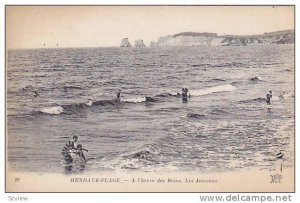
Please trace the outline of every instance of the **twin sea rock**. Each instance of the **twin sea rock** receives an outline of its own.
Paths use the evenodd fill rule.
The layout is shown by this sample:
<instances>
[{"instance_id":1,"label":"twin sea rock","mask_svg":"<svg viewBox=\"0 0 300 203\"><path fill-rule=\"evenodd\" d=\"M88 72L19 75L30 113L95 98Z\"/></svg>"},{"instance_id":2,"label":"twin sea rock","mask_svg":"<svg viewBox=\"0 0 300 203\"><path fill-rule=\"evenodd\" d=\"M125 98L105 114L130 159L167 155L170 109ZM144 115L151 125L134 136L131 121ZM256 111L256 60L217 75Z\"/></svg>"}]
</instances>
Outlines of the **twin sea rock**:
<instances>
[{"instance_id":1,"label":"twin sea rock","mask_svg":"<svg viewBox=\"0 0 300 203\"><path fill-rule=\"evenodd\" d=\"M131 47L131 45L128 39L129 38L123 38L121 42L120 48L121 47ZM142 39L138 40L135 40L135 45L133 46L138 47L146 47Z\"/></svg>"}]
</instances>

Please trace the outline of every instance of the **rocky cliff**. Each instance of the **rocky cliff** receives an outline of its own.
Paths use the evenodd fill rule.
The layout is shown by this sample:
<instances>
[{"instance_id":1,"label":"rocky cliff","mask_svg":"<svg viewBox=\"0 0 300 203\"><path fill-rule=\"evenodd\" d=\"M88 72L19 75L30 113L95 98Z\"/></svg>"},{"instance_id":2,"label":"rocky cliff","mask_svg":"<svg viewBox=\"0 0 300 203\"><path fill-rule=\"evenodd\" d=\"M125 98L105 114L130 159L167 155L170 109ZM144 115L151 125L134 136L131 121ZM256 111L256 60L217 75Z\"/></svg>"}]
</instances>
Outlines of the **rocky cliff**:
<instances>
[{"instance_id":1,"label":"rocky cliff","mask_svg":"<svg viewBox=\"0 0 300 203\"><path fill-rule=\"evenodd\" d=\"M120 47L131 47L131 45L129 41L128 42L128 38L123 38L121 42L121 43Z\"/></svg>"},{"instance_id":2,"label":"rocky cliff","mask_svg":"<svg viewBox=\"0 0 300 203\"><path fill-rule=\"evenodd\" d=\"M136 40L135 43L135 47L146 47L142 39L138 40Z\"/></svg>"},{"instance_id":3,"label":"rocky cliff","mask_svg":"<svg viewBox=\"0 0 300 203\"><path fill-rule=\"evenodd\" d=\"M150 45L151 47L172 46L245 46L252 45L275 44L294 44L294 30L286 30L282 31L260 34L262 35L246 35L242 36L236 35L229 35L219 36L215 33L204 33L186 32L168 36L160 37L157 42L151 42Z\"/></svg>"}]
</instances>

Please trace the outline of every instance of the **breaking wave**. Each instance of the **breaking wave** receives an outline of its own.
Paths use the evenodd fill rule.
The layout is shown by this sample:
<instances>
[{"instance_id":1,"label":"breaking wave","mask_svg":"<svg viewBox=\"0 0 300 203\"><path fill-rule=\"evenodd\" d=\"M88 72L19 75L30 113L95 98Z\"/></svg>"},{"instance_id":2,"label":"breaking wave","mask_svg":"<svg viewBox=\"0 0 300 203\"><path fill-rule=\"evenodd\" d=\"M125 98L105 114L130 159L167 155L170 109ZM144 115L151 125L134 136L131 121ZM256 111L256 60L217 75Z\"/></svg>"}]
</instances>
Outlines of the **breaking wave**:
<instances>
[{"instance_id":1,"label":"breaking wave","mask_svg":"<svg viewBox=\"0 0 300 203\"><path fill-rule=\"evenodd\" d=\"M122 100L122 102L135 103L141 103L146 101L146 97L139 97L135 98L131 98Z\"/></svg>"},{"instance_id":2,"label":"breaking wave","mask_svg":"<svg viewBox=\"0 0 300 203\"><path fill-rule=\"evenodd\" d=\"M86 108L98 106L118 106L122 105L131 104L145 103L152 102L163 101L162 97L163 98L170 97L168 98L177 97L181 97L181 93L167 92L168 93L163 93L156 95L153 97L145 96L147 97L141 97L127 98L120 100L122 101L114 100L103 100L95 101L89 100L85 102L81 103L77 103L58 106L50 107L46 107L42 108L39 112L45 114L58 115L63 113L66 114L70 114L78 112ZM192 90L191 93L192 96L201 96L214 93L221 92L226 92L233 91L237 88L235 86L228 84L224 85L220 85L207 88L206 89ZM199 118L205 116L203 115L191 114L187 117L194 118Z\"/></svg>"},{"instance_id":3,"label":"breaking wave","mask_svg":"<svg viewBox=\"0 0 300 203\"><path fill-rule=\"evenodd\" d=\"M63 109L64 111L63 107L59 106L54 106L56 107L49 107L43 108L39 111L46 114L57 115L63 113Z\"/></svg>"},{"instance_id":4,"label":"breaking wave","mask_svg":"<svg viewBox=\"0 0 300 203\"><path fill-rule=\"evenodd\" d=\"M263 78L258 76L259 77L253 77L248 80L255 82L258 81L263 81Z\"/></svg>"},{"instance_id":5,"label":"breaking wave","mask_svg":"<svg viewBox=\"0 0 300 203\"><path fill-rule=\"evenodd\" d=\"M221 85L210 87L205 89L193 90L190 91L192 96L201 96L210 94L220 92L226 92L233 91L237 88L236 87L230 84L225 84L227 85Z\"/></svg>"},{"instance_id":6,"label":"breaking wave","mask_svg":"<svg viewBox=\"0 0 300 203\"><path fill-rule=\"evenodd\" d=\"M87 102L81 103L76 103L58 106L50 107L46 107L42 108L39 112L43 114L58 115L63 113L66 114L70 114L74 113L79 112L84 109L87 108L98 106L103 106L101 107L109 106L113 106L129 104L142 103L149 102L153 102L157 101L157 100L151 97L144 97L142 98L133 98L125 99L120 101L116 100L102 100L96 101L88 100Z\"/></svg>"}]
</instances>

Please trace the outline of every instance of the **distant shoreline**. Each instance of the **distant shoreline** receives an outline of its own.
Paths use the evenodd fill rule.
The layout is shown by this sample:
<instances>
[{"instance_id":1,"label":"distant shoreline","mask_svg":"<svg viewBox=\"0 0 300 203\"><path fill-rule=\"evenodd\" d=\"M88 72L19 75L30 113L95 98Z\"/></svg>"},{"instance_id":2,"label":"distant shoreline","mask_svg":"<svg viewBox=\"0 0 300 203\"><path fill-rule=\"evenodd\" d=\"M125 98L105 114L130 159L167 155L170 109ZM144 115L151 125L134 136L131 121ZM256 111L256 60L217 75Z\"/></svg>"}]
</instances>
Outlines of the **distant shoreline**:
<instances>
[{"instance_id":1,"label":"distant shoreline","mask_svg":"<svg viewBox=\"0 0 300 203\"><path fill-rule=\"evenodd\" d=\"M211 33L205 32L201 33L193 32L184 32L172 35L165 36L158 38L157 42L151 42L149 47L180 46L239 46L258 45L281 44L295 44L295 31L292 29L286 30L271 32L258 35L225 35L218 36L217 33Z\"/></svg>"},{"instance_id":2,"label":"distant shoreline","mask_svg":"<svg viewBox=\"0 0 300 203\"><path fill-rule=\"evenodd\" d=\"M54 50L71 49L122 49L126 50L128 49L132 50L137 49L152 49L161 48L163 47L148 47L150 46L144 47L124 47L114 46L106 47L97 46L93 47L64 47L56 48L58 47L48 48L29 48L11 49L6 49L6 52L13 51L18 51L35 50ZM275 46L280 45L289 46L293 46L296 44L269 44L271 45L265 44L261 44L263 45L255 45L258 46ZM182 48L186 47L193 48L191 47L197 48L197 46L177 46L178 48ZM176 46L165 46L164 48L176 48ZM200 46L198 46L198 48L203 48Z\"/></svg>"},{"instance_id":3,"label":"distant shoreline","mask_svg":"<svg viewBox=\"0 0 300 203\"><path fill-rule=\"evenodd\" d=\"M55 46L51 47L12 48L6 48L6 51L24 50L49 49L78 49L101 48L122 48L126 49L131 48L138 48L161 47L173 47L180 46L178 47L203 46L237 46L258 45L281 44L295 44L295 29L290 29L286 30L283 30L271 32L266 32L262 34L250 35L233 35L229 34L219 35L217 33L201 32L203 33L195 32L183 32L171 35L163 36L158 38L157 42L151 41L150 46L140 47L121 47L117 45L115 46L100 46L66 47L59 47ZM263 40L267 38L271 40L271 43L263 43ZM175 39L176 43L173 43ZM188 41L188 43L185 42Z\"/></svg>"}]
</instances>

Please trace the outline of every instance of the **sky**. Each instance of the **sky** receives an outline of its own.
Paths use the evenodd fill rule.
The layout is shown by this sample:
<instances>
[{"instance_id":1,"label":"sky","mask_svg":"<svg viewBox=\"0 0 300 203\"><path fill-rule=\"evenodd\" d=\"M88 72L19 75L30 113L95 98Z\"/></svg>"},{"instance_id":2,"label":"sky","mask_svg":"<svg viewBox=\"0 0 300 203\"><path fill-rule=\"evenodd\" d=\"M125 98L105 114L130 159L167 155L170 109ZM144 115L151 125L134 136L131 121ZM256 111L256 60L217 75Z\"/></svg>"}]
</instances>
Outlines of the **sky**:
<instances>
[{"instance_id":1,"label":"sky","mask_svg":"<svg viewBox=\"0 0 300 203\"><path fill-rule=\"evenodd\" d=\"M290 29L294 29L294 6L278 6L274 7L270 6L6 6L6 48L11 49L42 48L43 47L49 48L56 47L58 43L60 47L115 47L120 46L122 38L129 38L130 43L134 44L134 40L143 39L147 47L151 41L156 41L159 37L176 34L182 32L212 32L220 35L227 34L242 35L261 34L268 32Z\"/></svg>"}]
</instances>

